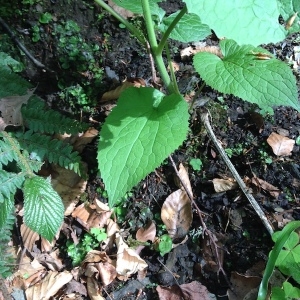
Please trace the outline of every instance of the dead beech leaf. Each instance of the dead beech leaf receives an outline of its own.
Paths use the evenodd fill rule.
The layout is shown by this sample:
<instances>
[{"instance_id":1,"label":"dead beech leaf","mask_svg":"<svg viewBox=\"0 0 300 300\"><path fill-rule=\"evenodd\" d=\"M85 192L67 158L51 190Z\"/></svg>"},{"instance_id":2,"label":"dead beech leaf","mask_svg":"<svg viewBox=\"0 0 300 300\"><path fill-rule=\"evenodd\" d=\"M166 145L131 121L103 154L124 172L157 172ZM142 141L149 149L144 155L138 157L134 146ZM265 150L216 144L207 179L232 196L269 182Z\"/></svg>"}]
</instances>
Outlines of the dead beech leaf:
<instances>
[{"instance_id":1,"label":"dead beech leaf","mask_svg":"<svg viewBox=\"0 0 300 300\"><path fill-rule=\"evenodd\" d=\"M183 183L193 197L193 195L191 185L188 174L187 170L185 168L181 162L179 166L179 170L178 172L181 179ZM183 188L182 184L180 180L178 180L178 187L185 191L184 186Z\"/></svg>"},{"instance_id":2,"label":"dead beech leaf","mask_svg":"<svg viewBox=\"0 0 300 300\"><path fill-rule=\"evenodd\" d=\"M198 299L205 300L211 300L210 294L206 287L199 282L198 281L194 281L187 284L184 284L180 285L180 288L182 292L183 296L184 299L195 300L200 300Z\"/></svg>"},{"instance_id":3,"label":"dead beech leaf","mask_svg":"<svg viewBox=\"0 0 300 300\"><path fill-rule=\"evenodd\" d=\"M149 241L153 242L155 238L156 234L156 227L154 222L152 221L151 221L143 228L138 229L138 230L136 233L136 238L138 241L145 242Z\"/></svg>"},{"instance_id":4,"label":"dead beech leaf","mask_svg":"<svg viewBox=\"0 0 300 300\"><path fill-rule=\"evenodd\" d=\"M115 12L116 12L126 19L128 18L132 18L134 15L131 11L127 10L126 9L115 4L113 1L109 0L108 3L108 5L112 7Z\"/></svg>"},{"instance_id":5,"label":"dead beech leaf","mask_svg":"<svg viewBox=\"0 0 300 300\"><path fill-rule=\"evenodd\" d=\"M117 254L116 270L119 275L124 276L126 280L130 275L137 273L139 271L143 270L148 266L146 262L142 259L140 257L134 250L128 247L128 246L123 240L119 233L116 233L116 239L115 243L116 243L118 249Z\"/></svg>"},{"instance_id":6,"label":"dead beech leaf","mask_svg":"<svg viewBox=\"0 0 300 300\"><path fill-rule=\"evenodd\" d=\"M277 199L280 193L280 190L276 187L265 181L259 178L254 175L254 176L251 180L252 184L253 184L258 187L266 191L272 196Z\"/></svg>"},{"instance_id":7,"label":"dead beech leaf","mask_svg":"<svg viewBox=\"0 0 300 300\"><path fill-rule=\"evenodd\" d=\"M0 131L4 130L6 126L10 125L15 126L19 126L23 124L23 120L21 112L21 108L23 104L26 104L35 91L35 88L31 90L28 90L27 94L23 95L19 95L11 96L0 99L0 111L2 116L0 119L1 119L0 126Z\"/></svg>"},{"instance_id":8,"label":"dead beech leaf","mask_svg":"<svg viewBox=\"0 0 300 300\"><path fill-rule=\"evenodd\" d=\"M291 152L295 143L295 140L293 140L273 132L272 132L270 136L268 137L267 142L272 148L274 154L280 156L286 156L291 155Z\"/></svg>"},{"instance_id":9,"label":"dead beech leaf","mask_svg":"<svg viewBox=\"0 0 300 300\"><path fill-rule=\"evenodd\" d=\"M20 228L21 235L24 245L25 248L29 250L27 251L32 251L33 247L33 246L38 239L39 241L39 234L33 231L23 223Z\"/></svg>"},{"instance_id":10,"label":"dead beech leaf","mask_svg":"<svg viewBox=\"0 0 300 300\"><path fill-rule=\"evenodd\" d=\"M235 189L239 186L238 185L233 179L224 179L216 178L212 180L214 188L217 193L219 192L223 192Z\"/></svg>"},{"instance_id":11,"label":"dead beech leaf","mask_svg":"<svg viewBox=\"0 0 300 300\"><path fill-rule=\"evenodd\" d=\"M162 300L181 300L183 299L183 295L181 290L179 286L178 285L174 285L170 287L158 286L157 285L156 290L159 296L159 299Z\"/></svg>"},{"instance_id":12,"label":"dead beech leaf","mask_svg":"<svg viewBox=\"0 0 300 300\"><path fill-rule=\"evenodd\" d=\"M161 218L164 224L166 225L168 233L171 238L184 238L188 232L192 222L192 207L191 202L185 191L181 190L177 190L167 197L162 207L161 212Z\"/></svg>"},{"instance_id":13,"label":"dead beech leaf","mask_svg":"<svg viewBox=\"0 0 300 300\"><path fill-rule=\"evenodd\" d=\"M96 279L92 277L88 277L87 280L87 288L88 294L91 300L105 300L105 299L101 294L101 289L100 284Z\"/></svg>"},{"instance_id":14,"label":"dead beech leaf","mask_svg":"<svg viewBox=\"0 0 300 300\"><path fill-rule=\"evenodd\" d=\"M45 300L49 299L55 295L60 289L70 281L73 277L71 273L67 271L61 272L55 272L49 271L48 275L42 279L39 283L32 286L27 289L26 288L25 294L26 293L27 300L32 300L41 299Z\"/></svg>"},{"instance_id":15,"label":"dead beech leaf","mask_svg":"<svg viewBox=\"0 0 300 300\"><path fill-rule=\"evenodd\" d=\"M132 79L128 79L125 81L119 86L113 90L107 92L103 94L102 98L101 98L100 102L105 102L118 99L119 98L121 93L126 89L130 87L142 87L146 86L146 82L141 78L130 78Z\"/></svg>"},{"instance_id":16,"label":"dead beech leaf","mask_svg":"<svg viewBox=\"0 0 300 300\"><path fill-rule=\"evenodd\" d=\"M233 272L232 271L230 280L232 284L232 289L228 289L227 295L229 300L234 300L247 299L244 297L250 293L252 289L254 289L258 287L262 279L258 276L249 276L237 273L238 272ZM257 292L256 295L257 297ZM256 296L255 299L257 298Z\"/></svg>"}]
</instances>

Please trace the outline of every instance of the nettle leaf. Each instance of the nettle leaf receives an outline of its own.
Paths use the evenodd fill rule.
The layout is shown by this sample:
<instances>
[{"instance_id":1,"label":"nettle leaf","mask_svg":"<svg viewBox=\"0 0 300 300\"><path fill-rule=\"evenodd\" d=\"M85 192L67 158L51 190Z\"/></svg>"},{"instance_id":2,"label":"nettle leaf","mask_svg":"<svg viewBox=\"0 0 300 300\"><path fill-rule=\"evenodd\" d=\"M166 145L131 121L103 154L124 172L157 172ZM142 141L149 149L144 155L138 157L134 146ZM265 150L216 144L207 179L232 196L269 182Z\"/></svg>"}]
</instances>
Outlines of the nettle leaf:
<instances>
[{"instance_id":1,"label":"nettle leaf","mask_svg":"<svg viewBox=\"0 0 300 300\"><path fill-rule=\"evenodd\" d=\"M60 226L63 220L64 212L64 207L61 199L57 192L52 188L51 184L50 179L45 179L38 176L34 176L34 177L26 179L24 185L23 189L24 197L24 208L25 212L24 216L25 224L34 231L38 233L49 241L52 241Z\"/></svg>"},{"instance_id":2,"label":"nettle leaf","mask_svg":"<svg viewBox=\"0 0 300 300\"><path fill-rule=\"evenodd\" d=\"M255 48L250 45L239 46L234 40L224 40L219 43L224 58L221 58L211 53L205 52L198 53L194 57L194 66L196 70L207 84L221 92L234 95L252 103L258 104L263 110L272 112L271 107L281 105L290 106L300 111L300 103L298 100L298 96L296 84L296 80L290 68L284 63L273 58L271 54L262 48ZM265 52L267 60L261 60L260 58L265 57L261 54Z\"/></svg>"},{"instance_id":3,"label":"nettle leaf","mask_svg":"<svg viewBox=\"0 0 300 300\"><path fill-rule=\"evenodd\" d=\"M280 0L281 4L281 7L280 12L283 19L285 20L286 28L288 30L289 34L293 33L298 32L300 31L300 22L299 24L300 17L299 13L300 13L300 1L298 0Z\"/></svg>"},{"instance_id":4,"label":"nettle leaf","mask_svg":"<svg viewBox=\"0 0 300 300\"><path fill-rule=\"evenodd\" d=\"M202 23L198 15L194 14L185 14L176 25L169 37L172 39L180 41L185 43L202 40L211 34L211 30L207 25ZM159 29L163 32L165 32L169 26L178 14L180 12L177 12L163 19L161 24L159 25Z\"/></svg>"},{"instance_id":5,"label":"nettle leaf","mask_svg":"<svg viewBox=\"0 0 300 300\"><path fill-rule=\"evenodd\" d=\"M118 201L133 187L148 174L162 163L163 160L177 148L183 142L186 137L188 129L188 121L189 117L187 104L181 95L174 94L167 96L154 88L146 87L141 88L129 88L122 93L119 99L118 104L112 111L107 118L100 133L100 138L98 150L98 161L99 167L109 198L109 204L111 208Z\"/></svg>"},{"instance_id":6,"label":"nettle leaf","mask_svg":"<svg viewBox=\"0 0 300 300\"><path fill-rule=\"evenodd\" d=\"M113 2L119 6L131 11L132 12L138 14L142 14L143 12L141 0L132 0L128 1L120 0L112 0ZM158 15L161 20L165 14L165 11L161 8L159 7L157 3L164 1L162 0L149 0L149 4L152 15Z\"/></svg>"},{"instance_id":7,"label":"nettle leaf","mask_svg":"<svg viewBox=\"0 0 300 300\"><path fill-rule=\"evenodd\" d=\"M263 1L259 0L247 0L239 1L229 0L225 1L213 0L184 0L187 6L188 12L197 14L201 18L202 22L208 25L216 34L220 38L234 39L240 44L251 44L255 46L262 44L281 42L285 37L287 32L283 25L279 24L278 20L280 13L279 6L276 0L267 0Z\"/></svg>"}]
</instances>

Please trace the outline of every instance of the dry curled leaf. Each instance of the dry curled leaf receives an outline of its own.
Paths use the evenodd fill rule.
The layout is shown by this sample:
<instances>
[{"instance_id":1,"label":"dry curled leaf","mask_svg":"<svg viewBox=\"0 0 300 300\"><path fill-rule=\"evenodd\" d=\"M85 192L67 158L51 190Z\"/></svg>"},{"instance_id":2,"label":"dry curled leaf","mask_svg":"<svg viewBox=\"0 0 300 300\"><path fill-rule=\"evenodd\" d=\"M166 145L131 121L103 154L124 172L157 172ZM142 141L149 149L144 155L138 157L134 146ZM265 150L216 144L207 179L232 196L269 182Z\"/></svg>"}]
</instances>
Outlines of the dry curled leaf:
<instances>
[{"instance_id":1,"label":"dry curled leaf","mask_svg":"<svg viewBox=\"0 0 300 300\"><path fill-rule=\"evenodd\" d=\"M272 148L274 154L280 156L286 156L291 155L291 150L292 152L295 142L295 140L290 139L286 137L273 132L269 137L268 136L267 142Z\"/></svg>"},{"instance_id":2,"label":"dry curled leaf","mask_svg":"<svg viewBox=\"0 0 300 300\"><path fill-rule=\"evenodd\" d=\"M19 126L23 124L23 120L21 112L21 108L23 104L26 104L36 89L32 89L27 92L27 94L23 95L19 95L11 96L0 99L0 111L2 116L0 119L0 131L4 130L6 126L10 125L15 126Z\"/></svg>"},{"instance_id":3,"label":"dry curled leaf","mask_svg":"<svg viewBox=\"0 0 300 300\"><path fill-rule=\"evenodd\" d=\"M113 90L107 92L103 94L102 98L101 98L100 102L104 102L118 99L119 98L121 93L126 89L130 87L142 87L146 86L146 82L141 78L130 78L132 79L128 79L122 83L123 84L119 86Z\"/></svg>"},{"instance_id":4,"label":"dry curled leaf","mask_svg":"<svg viewBox=\"0 0 300 300\"><path fill-rule=\"evenodd\" d=\"M151 221L143 228L138 229L137 233L136 234L136 238L138 241L145 242L149 241L153 242L155 238L156 234L156 227L154 222L152 221Z\"/></svg>"},{"instance_id":5,"label":"dry curled leaf","mask_svg":"<svg viewBox=\"0 0 300 300\"><path fill-rule=\"evenodd\" d=\"M212 180L214 188L217 193L219 192L223 192L235 189L239 186L238 185L235 180L231 179L226 179L216 178Z\"/></svg>"}]
</instances>

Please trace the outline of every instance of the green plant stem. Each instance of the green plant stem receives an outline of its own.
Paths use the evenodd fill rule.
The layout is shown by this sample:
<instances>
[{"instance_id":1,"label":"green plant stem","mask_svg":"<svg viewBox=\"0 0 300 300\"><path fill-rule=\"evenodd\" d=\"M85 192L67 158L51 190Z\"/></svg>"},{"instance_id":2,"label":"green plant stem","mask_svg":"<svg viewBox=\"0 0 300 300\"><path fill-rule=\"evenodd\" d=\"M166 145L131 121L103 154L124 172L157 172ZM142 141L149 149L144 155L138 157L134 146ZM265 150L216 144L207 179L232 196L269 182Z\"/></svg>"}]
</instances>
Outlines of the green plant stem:
<instances>
[{"instance_id":1,"label":"green plant stem","mask_svg":"<svg viewBox=\"0 0 300 300\"><path fill-rule=\"evenodd\" d=\"M170 94L176 93L173 86L169 75L166 68L163 60L162 53L157 53L157 49L158 45L154 29L149 2L148 0L142 0L143 13L145 20L146 27L151 51L154 59L156 63L159 73L163 81L163 82L167 89Z\"/></svg>"},{"instance_id":2,"label":"green plant stem","mask_svg":"<svg viewBox=\"0 0 300 300\"><path fill-rule=\"evenodd\" d=\"M164 34L163 35L161 40L158 46L157 47L156 52L157 50L157 54L161 54L169 36L172 31L181 18L186 14L187 10L186 5L179 13L168 27Z\"/></svg>"},{"instance_id":3,"label":"green plant stem","mask_svg":"<svg viewBox=\"0 0 300 300\"><path fill-rule=\"evenodd\" d=\"M102 0L95 0L95 2L107 11L114 17L123 24L126 28L130 30L132 34L136 37L141 44L146 47L146 42L144 37L136 27L130 23L113 9Z\"/></svg>"},{"instance_id":4,"label":"green plant stem","mask_svg":"<svg viewBox=\"0 0 300 300\"><path fill-rule=\"evenodd\" d=\"M276 261L284 245L288 239L291 233L296 229L300 227L300 221L293 221L289 223L283 228L283 229L280 236L276 241L274 247L270 253L268 261L265 270L259 289L258 296L257 300L265 300L267 299L268 289L268 283L273 272L275 267Z\"/></svg>"},{"instance_id":5,"label":"green plant stem","mask_svg":"<svg viewBox=\"0 0 300 300\"><path fill-rule=\"evenodd\" d=\"M173 66L171 61L171 57L169 49L168 44L166 44L165 47L168 63L171 76L171 79L174 91L178 94L180 95L180 93L177 82Z\"/></svg>"}]
</instances>

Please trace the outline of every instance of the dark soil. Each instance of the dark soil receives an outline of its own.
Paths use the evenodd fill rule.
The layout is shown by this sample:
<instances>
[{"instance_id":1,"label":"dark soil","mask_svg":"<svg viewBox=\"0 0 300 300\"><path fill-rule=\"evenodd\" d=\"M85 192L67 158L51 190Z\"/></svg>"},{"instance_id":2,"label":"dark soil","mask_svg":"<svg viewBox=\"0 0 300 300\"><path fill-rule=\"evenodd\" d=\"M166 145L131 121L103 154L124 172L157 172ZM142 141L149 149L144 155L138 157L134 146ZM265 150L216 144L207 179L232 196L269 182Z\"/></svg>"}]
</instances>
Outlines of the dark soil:
<instances>
[{"instance_id":1,"label":"dark soil","mask_svg":"<svg viewBox=\"0 0 300 300\"><path fill-rule=\"evenodd\" d=\"M42 1L29 8L21 17L15 12L4 18L31 54L54 72L46 71L37 67L13 45L11 54L22 60L26 67L22 75L37 87L36 93L44 99L53 107L77 116L81 106L68 107L68 102L60 97L60 82L64 81L65 87L84 82L86 90L92 90L89 106L93 108L83 115L86 120L90 117L99 122L103 122L108 108L98 101L103 93L125 78L141 77L151 84L152 76L148 54L137 41L111 17L93 5L93 1L67 0L58 1ZM113 299L135 299L139 289L144 290L138 299L159 299L154 285L168 286L190 282L195 280L199 281L220 299L225 299L229 286L231 271L243 274L259 262L265 263L272 244L269 234L247 200L238 189L231 191L218 193L214 192L212 179L232 176L226 165L209 139L200 120L200 112L196 110L191 114L189 139L172 155L176 163L181 162L189 168L189 174L196 203L203 212L203 218L206 225L217 238L220 249L221 259L226 276L216 268L216 258L206 238L191 234L187 242L179 246L163 258L157 253L146 248L142 251L141 256L149 265L146 279L143 286L133 277L125 283L115 282L105 288ZM295 139L300 135L300 115L295 110L285 107L274 108L275 116L259 117L257 107L232 96L220 94L206 86L200 96L213 99L206 106L211 112L214 131L224 148L233 150L231 160L242 178L252 178L253 174L279 189L281 194L276 198L272 197L269 192L258 186L249 185L254 197L260 204L276 231L283 219L300 220L299 200L300 172L300 147L295 145L291 155L284 158L275 156L266 141L271 133L286 130L288 138ZM166 160L164 164L135 188L131 197L124 205L127 212L119 226L134 236L137 229L153 219L159 221L160 210L163 202L170 193L176 189L173 178L175 173L170 162ZM57 47L58 37L53 34L57 25L68 20L74 20L80 27L80 32L85 42L99 47L96 57L96 65L104 71L100 81L91 73L90 77L76 69L76 62L67 69L63 69L59 58L62 54ZM190 67L192 60L182 61L178 52L187 46L172 42L173 59L188 70L176 73L181 84L192 76L197 77ZM283 59L293 54L293 37L281 44L268 45L268 49L276 54L278 58ZM90 173L88 191L88 199L92 200L96 196L106 202L102 196L97 194L97 187L103 186L100 178ZM83 159L87 161L91 169L95 169L96 161L96 142L91 144L83 155ZM40 25L37 20L42 12L49 12L56 18L48 24ZM33 43L31 27L37 23L43 30L39 41ZM202 171L194 171L189 164L190 158L200 158L203 163ZM201 226L199 216L195 210L191 230L197 231ZM167 12L175 11L181 4L177 1L167 1ZM0 25L0 37L10 44L7 33ZM177 275L177 283L173 276L158 260L171 267L171 272ZM212 36L207 40L207 44L217 44L216 38ZM79 226L70 218L69 222ZM263 120L263 124L258 124L258 120Z\"/></svg>"}]
</instances>

